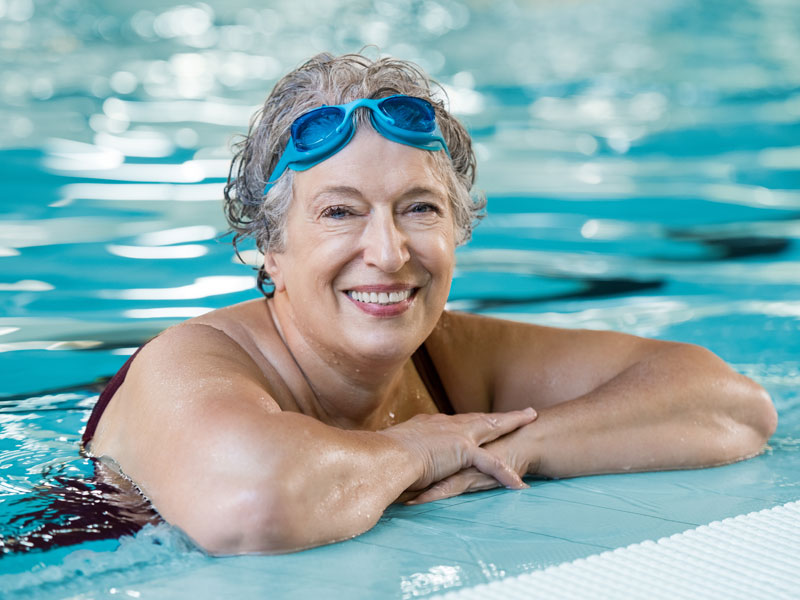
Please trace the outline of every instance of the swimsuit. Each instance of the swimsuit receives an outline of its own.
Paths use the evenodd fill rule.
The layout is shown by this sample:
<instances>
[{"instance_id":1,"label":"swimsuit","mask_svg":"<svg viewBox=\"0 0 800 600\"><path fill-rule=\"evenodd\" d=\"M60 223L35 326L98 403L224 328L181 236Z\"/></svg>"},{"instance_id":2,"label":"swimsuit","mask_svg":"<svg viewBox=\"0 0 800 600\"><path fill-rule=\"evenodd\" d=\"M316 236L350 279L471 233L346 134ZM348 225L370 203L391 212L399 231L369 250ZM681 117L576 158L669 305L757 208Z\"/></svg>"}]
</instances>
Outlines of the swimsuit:
<instances>
[{"instance_id":1,"label":"swimsuit","mask_svg":"<svg viewBox=\"0 0 800 600\"><path fill-rule=\"evenodd\" d=\"M435 366L424 344L412 355L412 361L422 381L440 413L451 415L455 413ZM95 405L88 421L82 437L82 442L85 447L94 435L101 416L116 392L124 381L131 364L143 346L131 356L120 369L109 381Z\"/></svg>"},{"instance_id":2,"label":"swimsuit","mask_svg":"<svg viewBox=\"0 0 800 600\"><path fill-rule=\"evenodd\" d=\"M440 413L451 415L456 413L450 401L434 363L424 343L415 351L411 358L419 376Z\"/></svg>"}]
</instances>

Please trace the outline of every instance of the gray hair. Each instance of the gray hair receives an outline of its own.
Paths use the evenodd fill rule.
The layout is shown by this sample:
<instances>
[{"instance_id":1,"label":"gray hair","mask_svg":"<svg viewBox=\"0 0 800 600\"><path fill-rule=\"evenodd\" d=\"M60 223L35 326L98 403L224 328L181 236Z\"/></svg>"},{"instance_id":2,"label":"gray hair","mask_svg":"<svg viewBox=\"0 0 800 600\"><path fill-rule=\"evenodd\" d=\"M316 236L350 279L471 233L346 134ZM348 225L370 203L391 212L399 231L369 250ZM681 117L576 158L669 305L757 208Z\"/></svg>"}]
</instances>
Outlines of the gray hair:
<instances>
[{"instance_id":1,"label":"gray hair","mask_svg":"<svg viewBox=\"0 0 800 600\"><path fill-rule=\"evenodd\" d=\"M253 116L247 136L233 146L235 151L224 192L226 217L234 235L233 243L238 255L238 242L253 236L261 253L282 251L285 246L285 222L292 197L293 171L288 168L264 196L263 191L267 180L288 143L291 125L297 117L323 104L336 105L362 98L380 98L398 93L423 98L431 102L435 109L437 122L450 152L450 159L442 152L433 152L434 162L447 189L456 227L456 242L460 245L468 241L477 222L483 215L486 203L484 195L470 193L475 179L476 162L470 137L463 125L445 109L443 101L434 99L433 85L444 91L413 63L391 58L372 60L360 54L337 56L321 52L277 82L262 108ZM258 287L266 294L263 285L270 282L263 265L258 273ZM357 127L370 122L365 110L357 110Z\"/></svg>"}]
</instances>

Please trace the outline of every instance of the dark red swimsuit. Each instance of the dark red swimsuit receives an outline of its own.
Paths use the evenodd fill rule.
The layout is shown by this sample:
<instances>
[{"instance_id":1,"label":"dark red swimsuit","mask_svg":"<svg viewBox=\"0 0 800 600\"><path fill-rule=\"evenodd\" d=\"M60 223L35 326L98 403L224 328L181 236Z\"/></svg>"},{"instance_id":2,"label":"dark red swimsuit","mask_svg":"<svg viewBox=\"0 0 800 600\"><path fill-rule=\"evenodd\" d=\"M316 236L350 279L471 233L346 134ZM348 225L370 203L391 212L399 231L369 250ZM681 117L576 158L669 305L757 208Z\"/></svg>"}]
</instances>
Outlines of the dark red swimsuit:
<instances>
[{"instance_id":1,"label":"dark red swimsuit","mask_svg":"<svg viewBox=\"0 0 800 600\"><path fill-rule=\"evenodd\" d=\"M412 355L412 361L422 381L440 412L451 415L455 413L435 366L424 344ZM94 407L82 437L84 447L93 437L100 419L113 396L124 381L131 364L141 349L141 346L125 363L107 384Z\"/></svg>"}]
</instances>

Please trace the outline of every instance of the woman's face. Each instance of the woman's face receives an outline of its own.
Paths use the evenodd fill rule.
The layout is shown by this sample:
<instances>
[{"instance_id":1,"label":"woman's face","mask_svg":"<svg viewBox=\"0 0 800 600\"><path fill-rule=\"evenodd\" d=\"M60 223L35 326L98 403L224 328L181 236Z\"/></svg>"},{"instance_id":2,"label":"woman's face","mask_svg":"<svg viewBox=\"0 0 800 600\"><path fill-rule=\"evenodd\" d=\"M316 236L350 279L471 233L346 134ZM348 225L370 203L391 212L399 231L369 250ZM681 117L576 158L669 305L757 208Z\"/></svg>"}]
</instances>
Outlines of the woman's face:
<instances>
[{"instance_id":1,"label":"woman's face","mask_svg":"<svg viewBox=\"0 0 800 600\"><path fill-rule=\"evenodd\" d=\"M454 220L444 184L439 180L431 153L390 141L364 126L343 150L307 171L295 172L292 204L288 212L284 252L267 254L266 267L276 287L275 302L288 311L293 326L315 350L374 359L389 359L411 354L432 331L444 307L452 281L455 243Z\"/></svg>"}]
</instances>

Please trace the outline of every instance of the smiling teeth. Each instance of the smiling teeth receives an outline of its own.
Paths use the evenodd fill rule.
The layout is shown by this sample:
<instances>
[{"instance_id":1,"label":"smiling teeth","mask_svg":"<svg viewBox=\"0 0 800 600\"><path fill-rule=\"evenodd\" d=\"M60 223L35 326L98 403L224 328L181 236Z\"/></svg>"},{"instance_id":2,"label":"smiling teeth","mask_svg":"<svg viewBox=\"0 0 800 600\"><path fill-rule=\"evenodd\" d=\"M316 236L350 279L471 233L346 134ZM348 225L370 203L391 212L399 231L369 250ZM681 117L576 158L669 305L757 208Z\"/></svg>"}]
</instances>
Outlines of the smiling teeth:
<instances>
[{"instance_id":1,"label":"smiling teeth","mask_svg":"<svg viewBox=\"0 0 800 600\"><path fill-rule=\"evenodd\" d=\"M347 292L351 298L359 302L378 304L384 305L397 303L405 300L410 297L412 290L408 289L400 292L383 293L350 291Z\"/></svg>"}]
</instances>

